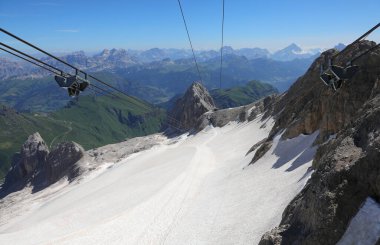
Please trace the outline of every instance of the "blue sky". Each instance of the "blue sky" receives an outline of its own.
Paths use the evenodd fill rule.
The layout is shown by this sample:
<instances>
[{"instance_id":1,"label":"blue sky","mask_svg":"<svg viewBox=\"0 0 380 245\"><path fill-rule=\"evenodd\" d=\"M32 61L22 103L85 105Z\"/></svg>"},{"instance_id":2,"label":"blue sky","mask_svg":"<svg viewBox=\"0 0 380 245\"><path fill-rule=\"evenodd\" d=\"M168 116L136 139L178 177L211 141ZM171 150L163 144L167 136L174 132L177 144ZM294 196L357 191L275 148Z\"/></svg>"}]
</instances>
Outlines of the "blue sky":
<instances>
[{"instance_id":1,"label":"blue sky","mask_svg":"<svg viewBox=\"0 0 380 245\"><path fill-rule=\"evenodd\" d=\"M60 52L81 50L90 51L95 51L107 48L146 49L155 47L164 48L189 48L187 38L179 10L177 0L56 0L0 0L0 26L52 52ZM225 0L225 45L229 45L235 48L250 47L261 47L273 50L282 48L293 42L305 48L312 48L317 47L326 48L334 46L338 42L348 43L380 21L380 0L320 0L316 1L300 0ZM221 0L181 0L195 49L218 49L220 45L221 21ZM18 45L4 35L0 35L0 40L13 45ZM380 42L380 30L372 38Z\"/></svg>"}]
</instances>

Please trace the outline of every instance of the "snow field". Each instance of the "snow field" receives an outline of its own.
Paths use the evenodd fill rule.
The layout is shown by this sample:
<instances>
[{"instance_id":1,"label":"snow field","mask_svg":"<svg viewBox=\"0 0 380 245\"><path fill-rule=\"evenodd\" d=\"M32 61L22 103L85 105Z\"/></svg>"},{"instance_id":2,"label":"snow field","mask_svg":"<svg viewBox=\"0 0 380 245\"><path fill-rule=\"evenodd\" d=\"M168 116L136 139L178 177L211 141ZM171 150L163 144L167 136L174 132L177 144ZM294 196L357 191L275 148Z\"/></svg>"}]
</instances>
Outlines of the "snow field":
<instances>
[{"instance_id":1,"label":"snow field","mask_svg":"<svg viewBox=\"0 0 380 245\"><path fill-rule=\"evenodd\" d=\"M280 140L280 135L276 136L272 147L259 161L247 167L255 152L245 156L250 147L267 136L273 124L273 120L269 119L264 122L258 118L253 121L244 123L231 123L222 128L209 127L198 134L180 138L176 144L164 144L130 156L87 181L66 185L62 189L43 198L26 199L22 205L34 207L14 218L10 217L0 225L0 244L257 244L264 233L280 223L282 212L291 199L301 190L310 174L308 170L315 152L312 143L319 132L308 136L303 135L290 140ZM49 188L30 196L49 193Z\"/></svg>"}]
</instances>

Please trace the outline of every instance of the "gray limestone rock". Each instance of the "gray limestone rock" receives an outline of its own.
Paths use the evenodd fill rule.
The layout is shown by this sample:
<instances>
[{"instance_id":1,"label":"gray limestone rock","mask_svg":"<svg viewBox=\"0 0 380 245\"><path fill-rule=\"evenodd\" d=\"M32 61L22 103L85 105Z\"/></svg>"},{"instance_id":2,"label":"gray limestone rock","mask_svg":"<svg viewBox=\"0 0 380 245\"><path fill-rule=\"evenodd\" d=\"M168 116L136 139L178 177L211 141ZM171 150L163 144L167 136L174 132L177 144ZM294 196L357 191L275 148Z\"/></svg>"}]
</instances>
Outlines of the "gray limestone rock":
<instances>
[{"instance_id":1,"label":"gray limestone rock","mask_svg":"<svg viewBox=\"0 0 380 245\"><path fill-rule=\"evenodd\" d=\"M46 144L38 132L34 134L28 137L28 138L21 148L20 153L16 153L13 158L12 166L5 178L5 180L0 190L0 198L5 196L12 192L20 190L26 186L29 185L33 186L33 191L37 191L47 186L56 182L64 176L67 176L69 180L77 177L80 173L80 168L76 164L84 155L84 150L81 146L74 142L64 142L59 144L50 152Z\"/></svg>"},{"instance_id":2,"label":"gray limestone rock","mask_svg":"<svg viewBox=\"0 0 380 245\"><path fill-rule=\"evenodd\" d=\"M21 146L20 153L16 153L13 158L11 167L8 173L2 186L2 190L16 191L22 189L29 182L34 178L35 173L45 165L49 152L48 147L42 138L39 133L35 133L29 136L25 143Z\"/></svg>"},{"instance_id":3,"label":"gray limestone rock","mask_svg":"<svg viewBox=\"0 0 380 245\"><path fill-rule=\"evenodd\" d=\"M78 176L80 171L79 170L75 163L79 161L84 155L84 149L78 144L74 142L62 142L53 149L48 156L46 167L47 179L49 183L54 183L65 175L67 175L70 180Z\"/></svg>"},{"instance_id":4,"label":"gray limestone rock","mask_svg":"<svg viewBox=\"0 0 380 245\"><path fill-rule=\"evenodd\" d=\"M380 51L373 52L360 61L361 69L350 81L345 83L339 92L334 93L317 80L317 69L324 55L329 55L329 51L321 56L311 67L308 72L293 85L282 101L282 112L272 131L272 135L283 129L287 129L282 137L289 138L294 137L302 133L307 134L320 129L320 137L316 143L320 144L313 162L314 172L304 188L290 203L284 211L280 225L263 235L259 245L278 244L309 244L313 245L322 244L326 245L335 244L339 241L350 222L368 196L380 201L380 96L378 88L380 69ZM347 53L349 57L361 52L363 48L373 46L373 42L362 42ZM336 134L336 138L328 138L332 134Z\"/></svg>"},{"instance_id":5,"label":"gray limestone rock","mask_svg":"<svg viewBox=\"0 0 380 245\"><path fill-rule=\"evenodd\" d=\"M202 116L205 112L212 111L216 108L213 100L206 88L201 84L196 82L191 85L187 90L183 97L177 100L173 109L169 114L170 118L173 119L171 122L177 128L185 130L189 130L194 128L197 124L198 119Z\"/></svg>"}]
</instances>

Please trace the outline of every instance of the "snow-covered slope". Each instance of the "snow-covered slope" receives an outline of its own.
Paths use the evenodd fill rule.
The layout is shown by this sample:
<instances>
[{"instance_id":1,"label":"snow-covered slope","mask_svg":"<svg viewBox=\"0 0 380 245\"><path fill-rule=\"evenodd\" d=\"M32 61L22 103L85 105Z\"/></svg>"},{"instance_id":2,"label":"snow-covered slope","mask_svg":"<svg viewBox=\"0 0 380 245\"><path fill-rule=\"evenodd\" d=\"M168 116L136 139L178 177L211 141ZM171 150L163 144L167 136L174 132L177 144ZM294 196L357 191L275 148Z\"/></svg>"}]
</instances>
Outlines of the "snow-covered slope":
<instances>
[{"instance_id":1,"label":"snow-covered slope","mask_svg":"<svg viewBox=\"0 0 380 245\"><path fill-rule=\"evenodd\" d=\"M312 145L317 133L308 136L302 135L294 139L281 141L279 135L275 137L272 148L258 161L253 165L248 165L254 153L246 154L252 145L267 137L273 123L272 118L262 121L260 116L251 122L237 123L233 122L221 128L208 127L195 135L183 135L175 139L168 139L150 149L130 155L114 164L107 163L94 174L90 174L79 181L69 184L63 180L38 193L30 194L28 189L12 194L0 201L0 244L257 244L264 232L279 224L283 210L289 202L303 187L310 173L308 172L314 152Z\"/></svg>"},{"instance_id":2,"label":"snow-covered slope","mask_svg":"<svg viewBox=\"0 0 380 245\"><path fill-rule=\"evenodd\" d=\"M342 238L336 245L348 245L352 244L359 245L371 245L375 244L380 237L380 205L376 201L369 197L368 197L356 215L355 215Z\"/></svg>"}]
</instances>

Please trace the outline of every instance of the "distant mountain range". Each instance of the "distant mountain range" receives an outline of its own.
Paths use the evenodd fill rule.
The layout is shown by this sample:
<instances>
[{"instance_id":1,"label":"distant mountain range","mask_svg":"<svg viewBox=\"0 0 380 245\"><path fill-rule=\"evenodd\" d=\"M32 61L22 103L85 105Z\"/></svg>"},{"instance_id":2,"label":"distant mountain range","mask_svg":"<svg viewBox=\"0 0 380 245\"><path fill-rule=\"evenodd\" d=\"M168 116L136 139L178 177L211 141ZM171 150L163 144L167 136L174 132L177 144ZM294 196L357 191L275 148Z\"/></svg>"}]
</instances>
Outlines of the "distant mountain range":
<instances>
[{"instance_id":1,"label":"distant mountain range","mask_svg":"<svg viewBox=\"0 0 380 245\"><path fill-rule=\"evenodd\" d=\"M193 58L190 50L182 49L165 49L153 48L145 51L118 49L106 49L94 55L88 55L83 51L75 52L59 56L64 60L82 69L93 72L96 71L122 69L137 65L143 65L166 60L176 61L189 59ZM234 49L228 45L223 48L224 55L230 55L243 56L250 60L255 59L264 58L279 61L291 61L297 59L308 59L319 54L321 50L317 49L306 51L295 44L292 44L287 47L271 54L267 49L257 48L250 48ZM16 58L12 59L8 56L0 56L0 80L12 78L23 78L42 77L48 75L48 72L44 71ZM201 51L196 51L196 55L199 62L205 62L219 57L221 52L214 50L205 50ZM42 57L41 60L58 67L62 69L68 69L55 60L49 57Z\"/></svg>"},{"instance_id":2,"label":"distant mountain range","mask_svg":"<svg viewBox=\"0 0 380 245\"><path fill-rule=\"evenodd\" d=\"M122 65L130 60L116 58L116 50L97 55L98 67L92 59L84 60L84 53L77 53L63 57L69 62L80 67L84 66L92 68L86 70L129 94L154 104L158 104L167 101L175 95L183 93L190 84L200 80L197 71L191 58L174 60L168 59L146 63L138 63L134 65ZM19 64L7 61L0 64L5 66L2 70L6 71L5 75L0 83L0 102L13 107L21 111L53 111L63 106L69 99L66 91L58 87L52 75L43 70L27 66L23 69ZM278 61L267 58L261 58L251 59L233 54L226 54L223 62L222 85L224 89L243 85L252 80L259 80L273 85L280 91L286 90L297 78L303 74L315 58L296 59L291 61ZM200 70L204 85L211 90L220 87L220 58L216 57L199 63ZM8 63L15 67L11 69Z\"/></svg>"},{"instance_id":3,"label":"distant mountain range","mask_svg":"<svg viewBox=\"0 0 380 245\"><path fill-rule=\"evenodd\" d=\"M220 109L230 108L249 104L262 98L266 96L278 93L278 91L276 88L269 84L258 81L250 81L246 84L226 89L214 89L209 92L214 101L216 107ZM179 98L183 96L183 94L178 94L174 96L169 100L163 103L158 104L158 106L163 108L167 110L167 111L171 111Z\"/></svg>"},{"instance_id":4,"label":"distant mountain range","mask_svg":"<svg viewBox=\"0 0 380 245\"><path fill-rule=\"evenodd\" d=\"M60 56L60 58L77 67L93 74L134 96L154 104L159 104L167 101L175 95L183 93L190 84L200 79L194 65L191 51L183 49L162 49L154 48L144 51L117 49L106 49L99 53L89 55L82 51L75 52ZM303 75L320 51L319 49L305 51L295 44L291 44L287 47L276 52L272 53L265 49L257 48L250 48L234 49L225 45L221 88L225 89L244 85L249 81L256 80L271 84L281 92L286 90L299 76ZM0 102L12 106L21 111L53 111L63 106L69 99L65 91L57 87L51 73L25 62L9 58L9 56L0 56ZM213 50L196 51L203 83L209 90L217 89L220 85L220 52ZM50 58L40 56L40 59L65 71L73 74L73 70ZM343 47L340 43L337 48L341 49Z\"/></svg>"}]
</instances>

